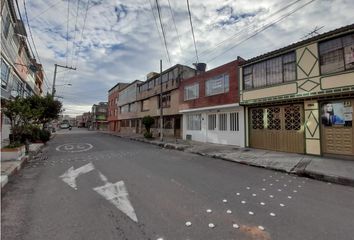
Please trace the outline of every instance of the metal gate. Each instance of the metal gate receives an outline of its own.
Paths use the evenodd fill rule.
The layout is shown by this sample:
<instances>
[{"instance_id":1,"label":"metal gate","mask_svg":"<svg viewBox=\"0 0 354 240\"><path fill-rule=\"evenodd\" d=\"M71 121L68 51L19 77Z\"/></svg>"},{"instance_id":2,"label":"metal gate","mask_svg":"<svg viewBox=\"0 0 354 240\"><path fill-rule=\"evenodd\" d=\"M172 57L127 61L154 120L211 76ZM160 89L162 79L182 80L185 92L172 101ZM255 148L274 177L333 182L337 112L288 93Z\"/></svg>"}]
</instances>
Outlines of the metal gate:
<instances>
[{"instance_id":1,"label":"metal gate","mask_svg":"<svg viewBox=\"0 0 354 240\"><path fill-rule=\"evenodd\" d=\"M249 110L250 134L250 147L278 151L300 153L304 153L305 149L304 144L304 123L303 108L301 104L292 104L290 105L274 106L266 107L252 108Z\"/></svg>"}]
</instances>

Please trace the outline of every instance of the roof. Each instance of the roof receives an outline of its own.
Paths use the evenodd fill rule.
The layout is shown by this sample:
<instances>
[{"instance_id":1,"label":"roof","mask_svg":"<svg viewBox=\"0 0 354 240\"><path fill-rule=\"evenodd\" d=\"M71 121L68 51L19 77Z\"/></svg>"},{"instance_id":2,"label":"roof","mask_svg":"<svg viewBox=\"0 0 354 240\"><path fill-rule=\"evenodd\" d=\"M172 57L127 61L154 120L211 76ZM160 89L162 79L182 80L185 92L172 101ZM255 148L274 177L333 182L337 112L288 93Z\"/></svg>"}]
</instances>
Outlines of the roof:
<instances>
[{"instance_id":1,"label":"roof","mask_svg":"<svg viewBox=\"0 0 354 240\"><path fill-rule=\"evenodd\" d=\"M257 61L276 56L285 52L294 50L299 47L303 45L305 45L332 37L338 35L349 33L354 31L354 24L351 24L325 33L306 39L292 44L274 51L269 52L250 59L239 65L247 65L251 63L257 62Z\"/></svg>"},{"instance_id":2,"label":"roof","mask_svg":"<svg viewBox=\"0 0 354 240\"><path fill-rule=\"evenodd\" d=\"M135 80L132 82L127 84L127 85L120 89L120 91L121 91L136 83L143 83L143 81L139 80Z\"/></svg>"},{"instance_id":3,"label":"roof","mask_svg":"<svg viewBox=\"0 0 354 240\"><path fill-rule=\"evenodd\" d=\"M129 85L129 83L125 83L119 82L117 84L112 87L112 88L107 91L110 92L116 87L120 85L123 85L124 88L125 85Z\"/></svg>"}]
</instances>

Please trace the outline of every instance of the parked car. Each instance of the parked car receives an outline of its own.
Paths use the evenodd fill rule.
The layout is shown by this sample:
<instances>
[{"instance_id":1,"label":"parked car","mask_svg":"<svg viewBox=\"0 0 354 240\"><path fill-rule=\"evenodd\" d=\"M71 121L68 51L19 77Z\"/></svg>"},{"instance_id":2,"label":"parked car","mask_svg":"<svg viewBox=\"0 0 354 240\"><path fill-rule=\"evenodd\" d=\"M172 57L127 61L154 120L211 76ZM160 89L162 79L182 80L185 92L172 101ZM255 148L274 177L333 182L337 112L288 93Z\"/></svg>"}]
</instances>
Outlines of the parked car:
<instances>
[{"instance_id":1,"label":"parked car","mask_svg":"<svg viewBox=\"0 0 354 240\"><path fill-rule=\"evenodd\" d=\"M71 126L67 123L62 123L61 125L60 123L60 128L63 129L67 129Z\"/></svg>"}]
</instances>

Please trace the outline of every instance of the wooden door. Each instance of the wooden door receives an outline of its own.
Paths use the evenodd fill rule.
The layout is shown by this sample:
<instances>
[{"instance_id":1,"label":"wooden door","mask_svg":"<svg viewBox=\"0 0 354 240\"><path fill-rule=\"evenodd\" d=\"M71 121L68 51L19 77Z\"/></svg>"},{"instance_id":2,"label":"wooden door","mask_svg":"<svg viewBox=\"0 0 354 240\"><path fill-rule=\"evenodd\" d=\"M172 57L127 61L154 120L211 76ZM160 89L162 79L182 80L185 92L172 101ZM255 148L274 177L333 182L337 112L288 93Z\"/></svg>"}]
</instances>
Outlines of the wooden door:
<instances>
[{"instance_id":1,"label":"wooden door","mask_svg":"<svg viewBox=\"0 0 354 240\"><path fill-rule=\"evenodd\" d=\"M251 108L249 113L250 119L250 146L256 148L266 149L270 150L299 153L304 153L304 130L303 109L301 104L293 104L291 105L276 106L257 108Z\"/></svg>"}]
</instances>

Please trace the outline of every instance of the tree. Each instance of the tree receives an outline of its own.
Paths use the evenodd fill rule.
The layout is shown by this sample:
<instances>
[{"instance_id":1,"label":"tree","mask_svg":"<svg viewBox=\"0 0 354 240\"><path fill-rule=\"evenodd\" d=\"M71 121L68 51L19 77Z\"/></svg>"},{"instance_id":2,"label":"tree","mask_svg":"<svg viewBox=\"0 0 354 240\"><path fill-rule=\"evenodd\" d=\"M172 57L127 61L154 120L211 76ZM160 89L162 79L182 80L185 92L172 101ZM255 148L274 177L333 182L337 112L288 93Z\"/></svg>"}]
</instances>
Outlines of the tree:
<instances>
[{"instance_id":1,"label":"tree","mask_svg":"<svg viewBox=\"0 0 354 240\"><path fill-rule=\"evenodd\" d=\"M149 114L148 116L144 116L142 120L142 122L146 130L146 134L144 134L145 137L150 138L152 137L152 135L150 131L151 130L151 126L154 124L154 120Z\"/></svg>"}]
</instances>

